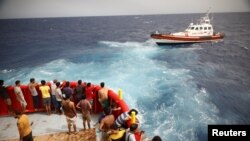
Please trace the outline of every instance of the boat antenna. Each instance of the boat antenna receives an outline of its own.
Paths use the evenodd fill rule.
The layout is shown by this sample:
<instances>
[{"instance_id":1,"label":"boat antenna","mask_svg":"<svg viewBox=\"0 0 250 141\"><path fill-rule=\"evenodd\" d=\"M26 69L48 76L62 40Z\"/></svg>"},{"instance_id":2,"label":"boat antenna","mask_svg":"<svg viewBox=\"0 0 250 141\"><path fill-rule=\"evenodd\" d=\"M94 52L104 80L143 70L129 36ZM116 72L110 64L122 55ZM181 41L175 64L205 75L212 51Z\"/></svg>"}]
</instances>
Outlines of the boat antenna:
<instances>
[{"instance_id":1,"label":"boat antenna","mask_svg":"<svg viewBox=\"0 0 250 141\"><path fill-rule=\"evenodd\" d=\"M211 9L211 8L210 6L206 12L206 16L209 16Z\"/></svg>"}]
</instances>

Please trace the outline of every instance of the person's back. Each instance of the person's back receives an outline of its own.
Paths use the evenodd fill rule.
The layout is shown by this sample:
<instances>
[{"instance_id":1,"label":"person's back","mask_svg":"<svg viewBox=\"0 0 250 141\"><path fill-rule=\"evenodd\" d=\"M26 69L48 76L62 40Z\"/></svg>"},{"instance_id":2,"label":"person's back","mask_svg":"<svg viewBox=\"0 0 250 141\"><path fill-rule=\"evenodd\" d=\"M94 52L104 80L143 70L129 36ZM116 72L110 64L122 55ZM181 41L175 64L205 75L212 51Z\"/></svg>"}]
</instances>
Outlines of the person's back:
<instances>
[{"instance_id":1,"label":"person's back","mask_svg":"<svg viewBox=\"0 0 250 141\"><path fill-rule=\"evenodd\" d=\"M82 85L82 81L80 80L78 80L78 84L75 89L75 102L78 103L81 99L81 98L85 91L85 87L83 86Z\"/></svg>"},{"instance_id":2,"label":"person's back","mask_svg":"<svg viewBox=\"0 0 250 141\"><path fill-rule=\"evenodd\" d=\"M100 129L102 131L108 131L114 123L115 120L114 115L110 114L112 115L106 115L101 121L99 130Z\"/></svg>"},{"instance_id":3,"label":"person's back","mask_svg":"<svg viewBox=\"0 0 250 141\"><path fill-rule=\"evenodd\" d=\"M91 106L88 100L84 99L85 100L81 100L80 103L80 107L82 111L83 116L84 115L86 115L90 114L91 110Z\"/></svg>"},{"instance_id":4,"label":"person's back","mask_svg":"<svg viewBox=\"0 0 250 141\"><path fill-rule=\"evenodd\" d=\"M0 80L0 96L4 101L5 103L8 107L8 112L12 113L13 110L11 105L12 105L11 99L10 98L7 92L7 91L6 87L2 86L4 85L4 80Z\"/></svg>"},{"instance_id":5,"label":"person's back","mask_svg":"<svg viewBox=\"0 0 250 141\"><path fill-rule=\"evenodd\" d=\"M30 91L32 96L37 96L38 94L36 89L37 83L36 85L35 80L36 79L32 78L31 77L30 82L28 85Z\"/></svg>"},{"instance_id":6,"label":"person's back","mask_svg":"<svg viewBox=\"0 0 250 141\"><path fill-rule=\"evenodd\" d=\"M110 105L108 97L108 90L105 86L105 83L103 82L102 81L100 85L101 87L101 88L98 92L98 100L104 109L105 108L110 106Z\"/></svg>"},{"instance_id":7,"label":"person's back","mask_svg":"<svg viewBox=\"0 0 250 141\"><path fill-rule=\"evenodd\" d=\"M28 135L31 131L31 129L29 119L27 115L23 114L22 114L18 120L17 125L18 123L18 127L20 127L21 131L24 136Z\"/></svg>"},{"instance_id":8,"label":"person's back","mask_svg":"<svg viewBox=\"0 0 250 141\"><path fill-rule=\"evenodd\" d=\"M62 101L62 107L64 114L66 117L67 122L68 126L69 133L71 133L71 127L73 124L74 132L76 132L76 121L77 115L76 110L74 104L74 103L69 100L70 97L66 95L67 96L63 99L66 99Z\"/></svg>"},{"instance_id":9,"label":"person's back","mask_svg":"<svg viewBox=\"0 0 250 141\"><path fill-rule=\"evenodd\" d=\"M57 85L56 87L57 80L55 79L54 79L52 84L51 82L51 95L56 95L56 91Z\"/></svg>"},{"instance_id":10,"label":"person's back","mask_svg":"<svg viewBox=\"0 0 250 141\"><path fill-rule=\"evenodd\" d=\"M90 85L92 84L89 82L88 81L86 88L85 89L86 99L90 101L92 100L94 96L93 91L94 87Z\"/></svg>"},{"instance_id":11,"label":"person's back","mask_svg":"<svg viewBox=\"0 0 250 141\"><path fill-rule=\"evenodd\" d=\"M82 100L75 106L80 109L81 109L82 112L83 126L85 130L86 128L85 122L86 124L86 121L90 130L90 125L91 117L90 112L91 114L92 106L91 107L90 103L87 99L86 101L86 95L82 95Z\"/></svg>"},{"instance_id":12,"label":"person's back","mask_svg":"<svg viewBox=\"0 0 250 141\"><path fill-rule=\"evenodd\" d=\"M19 133L19 138L20 136L19 140L26 141L33 141L31 126L29 120L28 116L24 114L23 114L19 111L15 111L15 113L14 117L18 119L17 124L18 129Z\"/></svg>"},{"instance_id":13,"label":"person's back","mask_svg":"<svg viewBox=\"0 0 250 141\"><path fill-rule=\"evenodd\" d=\"M66 96L71 98L71 97L73 93L73 91L71 87L70 89L70 84L67 80L65 88L63 88L63 94L67 95Z\"/></svg>"},{"instance_id":14,"label":"person's back","mask_svg":"<svg viewBox=\"0 0 250 141\"><path fill-rule=\"evenodd\" d=\"M40 106L40 102L37 90L36 91L36 86L39 84L36 83L34 78L32 78L31 77L30 82L28 85L30 91L33 99L33 105L35 109L36 112L38 110Z\"/></svg>"},{"instance_id":15,"label":"person's back","mask_svg":"<svg viewBox=\"0 0 250 141\"><path fill-rule=\"evenodd\" d=\"M49 92L50 90L49 86L43 85L39 87L40 92L41 90L42 98L50 98L50 92Z\"/></svg>"},{"instance_id":16,"label":"person's back","mask_svg":"<svg viewBox=\"0 0 250 141\"><path fill-rule=\"evenodd\" d=\"M25 111L27 104L26 100L25 100L24 96L20 87L21 83L20 80L18 80L15 82L16 86L14 88L14 92L18 101L20 102L22 109L22 111Z\"/></svg>"},{"instance_id":17,"label":"person's back","mask_svg":"<svg viewBox=\"0 0 250 141\"><path fill-rule=\"evenodd\" d=\"M67 101L62 101L62 106L64 113L66 116L71 118L76 116L76 114L74 110L74 103L69 100L65 100Z\"/></svg>"},{"instance_id":18,"label":"person's back","mask_svg":"<svg viewBox=\"0 0 250 141\"><path fill-rule=\"evenodd\" d=\"M46 81L45 80L41 80L41 86L39 88L40 92L41 90L43 101L43 103L45 107L47 114L50 115L51 113L51 105L50 107L51 103L50 92L50 87L46 85Z\"/></svg>"},{"instance_id":19,"label":"person's back","mask_svg":"<svg viewBox=\"0 0 250 141\"><path fill-rule=\"evenodd\" d=\"M142 141L144 138L144 131L140 131L139 127L138 129L138 124L131 124L130 129L126 131L126 141Z\"/></svg>"}]
</instances>

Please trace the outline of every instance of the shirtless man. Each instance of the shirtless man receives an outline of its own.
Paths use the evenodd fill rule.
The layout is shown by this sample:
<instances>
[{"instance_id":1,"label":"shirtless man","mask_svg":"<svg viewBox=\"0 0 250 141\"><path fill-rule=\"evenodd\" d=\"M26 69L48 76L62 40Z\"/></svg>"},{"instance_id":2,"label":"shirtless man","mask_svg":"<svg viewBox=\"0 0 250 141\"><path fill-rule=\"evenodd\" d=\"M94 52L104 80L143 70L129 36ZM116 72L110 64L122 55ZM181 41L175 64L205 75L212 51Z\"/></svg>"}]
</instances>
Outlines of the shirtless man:
<instances>
[{"instance_id":1,"label":"shirtless man","mask_svg":"<svg viewBox=\"0 0 250 141\"><path fill-rule=\"evenodd\" d=\"M110 114L111 111L109 107L108 107L104 109L104 112L106 116L102 119L99 126L99 130L102 131L102 139L105 140L107 139L107 133L111 128L115 121L115 119L114 115Z\"/></svg>"},{"instance_id":2,"label":"shirtless man","mask_svg":"<svg viewBox=\"0 0 250 141\"><path fill-rule=\"evenodd\" d=\"M82 100L75 106L78 108L82 110L83 126L85 131L86 127L85 124L87 120L88 127L90 130L90 125L91 117L90 112L91 114L92 107L90 103L86 98L86 95L82 95Z\"/></svg>"},{"instance_id":3,"label":"shirtless man","mask_svg":"<svg viewBox=\"0 0 250 141\"><path fill-rule=\"evenodd\" d=\"M98 100L101 104L103 108L109 107L108 93L108 89L105 87L105 83L103 82L100 83L101 88L98 92Z\"/></svg>"},{"instance_id":4,"label":"shirtless man","mask_svg":"<svg viewBox=\"0 0 250 141\"><path fill-rule=\"evenodd\" d=\"M71 127L73 124L74 132L76 132L76 123L75 125L76 121L77 115L74 103L71 101L70 100L71 95L70 97L70 95L66 95L65 99L62 102L62 107L65 117L66 115L66 120L68 124L69 135L70 133L71 135Z\"/></svg>"}]
</instances>

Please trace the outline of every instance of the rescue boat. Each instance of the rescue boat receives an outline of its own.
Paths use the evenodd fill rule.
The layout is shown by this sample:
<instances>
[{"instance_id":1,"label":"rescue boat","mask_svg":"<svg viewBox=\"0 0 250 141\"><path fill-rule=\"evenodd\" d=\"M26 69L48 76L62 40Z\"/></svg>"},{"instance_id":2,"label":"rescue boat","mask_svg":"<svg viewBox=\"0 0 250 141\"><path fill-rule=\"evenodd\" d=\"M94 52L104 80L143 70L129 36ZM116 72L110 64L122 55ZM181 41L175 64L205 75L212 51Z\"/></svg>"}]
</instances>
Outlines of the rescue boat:
<instances>
[{"instance_id":1,"label":"rescue boat","mask_svg":"<svg viewBox=\"0 0 250 141\"><path fill-rule=\"evenodd\" d=\"M181 44L194 43L211 42L215 42L222 41L225 35L223 34L225 33L215 32L214 31L213 26L209 17L209 13L205 13L207 14L205 16L200 18L196 24L192 23L182 32L168 33L161 33L157 31L151 34L151 38L159 45L174 44Z\"/></svg>"}]
</instances>

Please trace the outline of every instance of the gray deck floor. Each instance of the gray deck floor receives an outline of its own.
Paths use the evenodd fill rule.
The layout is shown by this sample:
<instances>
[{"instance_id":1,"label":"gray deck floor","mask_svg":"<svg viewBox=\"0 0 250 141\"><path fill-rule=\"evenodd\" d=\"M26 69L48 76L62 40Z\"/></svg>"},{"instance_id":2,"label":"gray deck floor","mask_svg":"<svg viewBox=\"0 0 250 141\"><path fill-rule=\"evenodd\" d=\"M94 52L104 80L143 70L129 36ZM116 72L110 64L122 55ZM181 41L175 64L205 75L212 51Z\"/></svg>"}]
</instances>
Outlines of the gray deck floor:
<instances>
[{"instance_id":1,"label":"gray deck floor","mask_svg":"<svg viewBox=\"0 0 250 141\"><path fill-rule=\"evenodd\" d=\"M56 133L62 132L66 132L68 131L66 119L64 115L52 114L49 117L47 114L43 113L32 113L30 114L26 114L29 116L30 122L33 122L32 129L33 136ZM19 135L17 127L17 119L11 116L7 116L5 117L0 117L0 140L14 139L19 138ZM79 114L78 113L76 122L77 130L78 131L83 129L81 114ZM92 115L91 117L92 119L91 124L91 128L93 128L98 118L98 115Z\"/></svg>"}]
</instances>

